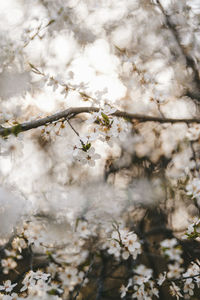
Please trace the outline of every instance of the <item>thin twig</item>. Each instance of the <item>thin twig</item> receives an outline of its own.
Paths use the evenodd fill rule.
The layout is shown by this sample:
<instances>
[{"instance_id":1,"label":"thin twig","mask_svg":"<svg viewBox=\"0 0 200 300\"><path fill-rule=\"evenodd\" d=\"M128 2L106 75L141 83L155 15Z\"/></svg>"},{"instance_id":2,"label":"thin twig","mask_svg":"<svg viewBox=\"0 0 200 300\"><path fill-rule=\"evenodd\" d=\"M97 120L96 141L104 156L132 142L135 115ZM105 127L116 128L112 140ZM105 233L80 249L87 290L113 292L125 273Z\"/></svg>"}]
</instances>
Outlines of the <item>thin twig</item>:
<instances>
[{"instance_id":1,"label":"thin twig","mask_svg":"<svg viewBox=\"0 0 200 300\"><path fill-rule=\"evenodd\" d=\"M79 138L80 136L79 134L72 125L70 121L66 118L67 123L69 124L71 128L75 133Z\"/></svg>"},{"instance_id":2,"label":"thin twig","mask_svg":"<svg viewBox=\"0 0 200 300\"><path fill-rule=\"evenodd\" d=\"M30 270L34 269L33 268L33 264L34 252L32 250L32 245L30 244L28 249L30 254Z\"/></svg>"},{"instance_id":3,"label":"thin twig","mask_svg":"<svg viewBox=\"0 0 200 300\"><path fill-rule=\"evenodd\" d=\"M95 300L105 299L103 297L104 291L105 293L104 289L104 286L105 280L107 276L107 267L108 259L104 254L102 250L101 252L101 260L102 264L101 265L101 269L99 277L97 281L97 292Z\"/></svg>"},{"instance_id":4,"label":"thin twig","mask_svg":"<svg viewBox=\"0 0 200 300\"><path fill-rule=\"evenodd\" d=\"M87 278L92 268L94 261L92 260L88 269L86 273L85 273L81 283L77 292L75 296L74 295L74 300L76 300L79 295L80 292L82 288L86 278Z\"/></svg>"}]
</instances>

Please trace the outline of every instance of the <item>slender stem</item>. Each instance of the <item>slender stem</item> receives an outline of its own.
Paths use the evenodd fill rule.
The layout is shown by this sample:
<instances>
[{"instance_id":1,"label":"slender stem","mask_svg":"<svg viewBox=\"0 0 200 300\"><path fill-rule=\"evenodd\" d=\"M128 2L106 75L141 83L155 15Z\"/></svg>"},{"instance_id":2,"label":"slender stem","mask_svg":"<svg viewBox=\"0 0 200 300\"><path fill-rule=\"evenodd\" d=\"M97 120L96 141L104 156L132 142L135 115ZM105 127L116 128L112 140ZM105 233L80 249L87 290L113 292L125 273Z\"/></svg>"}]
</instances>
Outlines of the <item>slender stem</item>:
<instances>
[{"instance_id":1,"label":"slender stem","mask_svg":"<svg viewBox=\"0 0 200 300\"><path fill-rule=\"evenodd\" d=\"M81 283L78 290L77 291L75 295L73 300L76 300L80 293L82 287L83 287L85 280L88 276L92 269L94 261L93 262L93 258L92 260L88 269L88 270L84 275Z\"/></svg>"},{"instance_id":2,"label":"slender stem","mask_svg":"<svg viewBox=\"0 0 200 300\"><path fill-rule=\"evenodd\" d=\"M71 122L70 123L68 119L66 119L67 123L69 124L71 128L75 133L79 138L80 136L79 134L72 125Z\"/></svg>"}]
</instances>

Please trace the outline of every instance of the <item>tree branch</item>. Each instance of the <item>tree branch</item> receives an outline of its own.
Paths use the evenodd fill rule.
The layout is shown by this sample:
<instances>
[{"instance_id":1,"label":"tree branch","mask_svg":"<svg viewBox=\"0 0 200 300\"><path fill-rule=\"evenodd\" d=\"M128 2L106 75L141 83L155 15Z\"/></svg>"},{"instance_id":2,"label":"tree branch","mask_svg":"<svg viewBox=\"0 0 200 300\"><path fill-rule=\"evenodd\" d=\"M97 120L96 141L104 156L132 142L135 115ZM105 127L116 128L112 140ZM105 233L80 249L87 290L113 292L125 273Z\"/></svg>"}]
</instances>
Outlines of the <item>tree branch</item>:
<instances>
[{"instance_id":1,"label":"tree branch","mask_svg":"<svg viewBox=\"0 0 200 300\"><path fill-rule=\"evenodd\" d=\"M186 66L192 68L193 72L194 80L194 88L190 90L188 90L186 95L190 97L191 99L196 100L199 102L200 102L200 84L199 71L195 63L194 59L187 54L185 50L181 44L179 36L174 24L171 21L170 17L165 11L162 5L159 0L157 0L157 3L160 9L165 17L165 21L166 25L170 31L174 39L181 54L185 59L186 63Z\"/></svg>"},{"instance_id":2,"label":"tree branch","mask_svg":"<svg viewBox=\"0 0 200 300\"><path fill-rule=\"evenodd\" d=\"M17 135L21 132L27 131L36 128L56 122L60 120L70 119L73 118L77 115L83 113L87 113L98 112L101 108L93 107L73 107L43 118L34 120L9 127L0 127L0 136L7 136L11 134ZM200 123L200 118L180 118L176 119L172 118L166 118L151 116L140 114L136 114L118 110L112 114L114 116L127 119L128 121L137 120L141 122L148 122L171 123Z\"/></svg>"}]
</instances>

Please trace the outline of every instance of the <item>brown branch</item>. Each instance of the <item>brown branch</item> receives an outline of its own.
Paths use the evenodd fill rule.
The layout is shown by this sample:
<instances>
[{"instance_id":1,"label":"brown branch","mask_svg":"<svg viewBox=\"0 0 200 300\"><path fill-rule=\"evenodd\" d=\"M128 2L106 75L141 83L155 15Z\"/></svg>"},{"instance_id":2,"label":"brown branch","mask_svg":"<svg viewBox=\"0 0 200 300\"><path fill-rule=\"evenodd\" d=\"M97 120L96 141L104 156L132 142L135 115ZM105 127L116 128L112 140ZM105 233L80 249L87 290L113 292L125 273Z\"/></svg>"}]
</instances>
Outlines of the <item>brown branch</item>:
<instances>
[{"instance_id":1,"label":"brown branch","mask_svg":"<svg viewBox=\"0 0 200 300\"><path fill-rule=\"evenodd\" d=\"M175 26L171 20L170 15L167 14L164 9L162 5L159 0L157 0L157 3L165 18L165 23L168 28L170 31L174 39L181 54L184 58L186 62L186 66L192 68L193 72L193 76L194 82L193 80L194 86L194 88L188 90L186 95L190 97L191 99L196 100L199 102L200 100L200 84L199 71L197 67L193 58L188 54L186 52L184 48L181 44L179 36ZM200 103L195 102L198 104Z\"/></svg>"},{"instance_id":2,"label":"brown branch","mask_svg":"<svg viewBox=\"0 0 200 300\"><path fill-rule=\"evenodd\" d=\"M46 125L56 122L60 120L70 119L81 113L88 113L97 112L101 109L100 108L94 107L74 107L61 111L50 116L49 116L31 121L22 123L14 126L8 127L0 127L0 136L7 136L11 134L17 135L18 133L26 131ZM128 121L137 120L140 122L148 122L171 123L200 123L200 118L176 118L178 119L170 118L166 118L144 115L140 114L136 114L118 110L116 112L112 114L114 116L127 119Z\"/></svg>"},{"instance_id":3,"label":"brown branch","mask_svg":"<svg viewBox=\"0 0 200 300\"><path fill-rule=\"evenodd\" d=\"M82 288L84 284L85 280L88 276L90 272L92 269L94 262L93 257L92 260L87 271L84 275L81 283L80 284L78 289L73 299L74 300L76 300L79 295Z\"/></svg>"}]
</instances>

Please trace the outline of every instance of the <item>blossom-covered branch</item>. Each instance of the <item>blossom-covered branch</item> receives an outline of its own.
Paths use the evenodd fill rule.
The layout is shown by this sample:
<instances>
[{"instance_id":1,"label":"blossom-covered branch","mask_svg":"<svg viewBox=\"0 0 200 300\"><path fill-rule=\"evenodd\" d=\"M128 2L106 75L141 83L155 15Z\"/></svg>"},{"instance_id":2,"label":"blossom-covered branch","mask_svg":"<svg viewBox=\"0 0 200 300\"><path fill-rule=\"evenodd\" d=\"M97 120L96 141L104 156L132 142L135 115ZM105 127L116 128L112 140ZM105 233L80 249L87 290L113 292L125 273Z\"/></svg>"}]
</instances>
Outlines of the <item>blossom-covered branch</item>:
<instances>
[{"instance_id":1,"label":"blossom-covered branch","mask_svg":"<svg viewBox=\"0 0 200 300\"><path fill-rule=\"evenodd\" d=\"M3 136L7 136L11 134L15 134L16 135L21 132L27 131L31 129L37 128L63 119L70 119L81 113L88 113L97 112L101 109L97 107L71 107L71 108L61 111L49 116L39 119L34 120L27 122L26 122L9 127L5 127L1 126L0 129L0 135ZM127 119L128 120L137 120L140 122L148 122L171 123L200 123L200 119L198 118L176 118L178 119L170 118L165 118L140 114L136 114L123 111L119 110L116 110L113 114L114 116Z\"/></svg>"}]
</instances>

